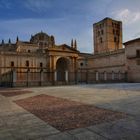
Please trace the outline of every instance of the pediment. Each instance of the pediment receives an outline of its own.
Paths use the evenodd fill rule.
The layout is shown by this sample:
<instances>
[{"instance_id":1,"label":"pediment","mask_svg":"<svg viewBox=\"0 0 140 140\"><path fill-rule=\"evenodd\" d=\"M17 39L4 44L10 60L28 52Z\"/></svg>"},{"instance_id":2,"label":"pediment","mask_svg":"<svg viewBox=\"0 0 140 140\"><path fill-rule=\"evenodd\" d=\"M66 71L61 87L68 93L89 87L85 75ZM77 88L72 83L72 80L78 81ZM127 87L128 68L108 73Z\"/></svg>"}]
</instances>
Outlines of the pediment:
<instances>
[{"instance_id":1,"label":"pediment","mask_svg":"<svg viewBox=\"0 0 140 140\"><path fill-rule=\"evenodd\" d=\"M79 51L75 49L70 46L66 45L68 44L63 44L58 46L57 47L57 48L63 51L78 52L79 52Z\"/></svg>"}]
</instances>

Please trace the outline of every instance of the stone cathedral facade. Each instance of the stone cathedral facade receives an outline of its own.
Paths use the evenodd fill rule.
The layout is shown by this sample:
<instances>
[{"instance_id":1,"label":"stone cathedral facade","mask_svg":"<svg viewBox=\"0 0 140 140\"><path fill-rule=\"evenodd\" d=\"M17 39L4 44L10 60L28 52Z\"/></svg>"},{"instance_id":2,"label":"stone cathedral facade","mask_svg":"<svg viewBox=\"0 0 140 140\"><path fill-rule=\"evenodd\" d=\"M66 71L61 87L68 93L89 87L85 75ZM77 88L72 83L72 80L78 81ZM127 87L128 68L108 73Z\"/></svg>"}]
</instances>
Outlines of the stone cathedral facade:
<instances>
[{"instance_id":1,"label":"stone cathedral facade","mask_svg":"<svg viewBox=\"0 0 140 140\"><path fill-rule=\"evenodd\" d=\"M109 18L106 18L101 21L97 23L93 24L94 44L94 54L81 53L81 52L77 50L77 44L76 40L71 40L71 46L65 44L59 45L55 45L55 37L47 34L43 32L40 32L32 36L31 36L30 40L26 42L22 41L17 37L16 43L13 44L10 40L6 44L3 39L0 45L0 86L40 86L62 84L75 84L84 82L85 83L111 82L140 82L140 39L135 39L124 43L125 47L123 47L122 40L122 22L114 20Z\"/></svg>"}]
</instances>

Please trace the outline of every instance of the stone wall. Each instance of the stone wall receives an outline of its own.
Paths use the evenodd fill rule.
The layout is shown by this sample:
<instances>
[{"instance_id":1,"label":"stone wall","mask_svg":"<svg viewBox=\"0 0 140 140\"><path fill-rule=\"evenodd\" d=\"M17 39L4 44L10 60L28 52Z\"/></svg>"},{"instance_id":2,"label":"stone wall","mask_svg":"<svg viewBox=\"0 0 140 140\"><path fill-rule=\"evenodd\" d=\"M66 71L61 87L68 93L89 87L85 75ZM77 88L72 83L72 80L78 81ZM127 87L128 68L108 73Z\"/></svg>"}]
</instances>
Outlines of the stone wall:
<instances>
[{"instance_id":1,"label":"stone wall","mask_svg":"<svg viewBox=\"0 0 140 140\"><path fill-rule=\"evenodd\" d=\"M140 56L137 56L136 51L139 50L140 52L140 39L138 40L134 40L134 41L127 44L127 43L125 44L126 48L125 49L126 65L128 73L128 81L131 82L140 82Z\"/></svg>"},{"instance_id":2,"label":"stone wall","mask_svg":"<svg viewBox=\"0 0 140 140\"><path fill-rule=\"evenodd\" d=\"M110 52L103 54L95 55L92 57L88 59L88 69L91 71L106 72L123 72L124 74L125 70L125 54L124 49L122 49L117 51L111 52Z\"/></svg>"},{"instance_id":3,"label":"stone wall","mask_svg":"<svg viewBox=\"0 0 140 140\"><path fill-rule=\"evenodd\" d=\"M18 68L19 72L21 69L19 68L22 68L22 72L24 70L26 71L27 66L26 65L26 61L29 61L29 67L31 68L40 67L40 63L42 63L42 67L46 67L47 65L46 57L45 55L43 56L38 54L30 53L32 54L28 53L22 53L12 52L14 53L10 52L1 52L0 55L0 65L1 69L0 73L2 74L10 70L7 68L12 68L11 66L11 62L14 62L14 67ZM24 68L26 69L23 69Z\"/></svg>"}]
</instances>

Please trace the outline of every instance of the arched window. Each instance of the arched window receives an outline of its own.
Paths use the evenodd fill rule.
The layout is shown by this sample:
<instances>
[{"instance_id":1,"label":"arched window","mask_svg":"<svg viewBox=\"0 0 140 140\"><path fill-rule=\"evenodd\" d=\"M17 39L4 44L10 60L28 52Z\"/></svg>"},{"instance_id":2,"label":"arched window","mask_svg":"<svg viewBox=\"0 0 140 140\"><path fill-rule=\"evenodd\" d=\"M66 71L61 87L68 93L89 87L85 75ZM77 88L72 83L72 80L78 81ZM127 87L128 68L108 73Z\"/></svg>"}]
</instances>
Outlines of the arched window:
<instances>
[{"instance_id":1,"label":"arched window","mask_svg":"<svg viewBox=\"0 0 140 140\"><path fill-rule=\"evenodd\" d=\"M102 43L103 42L101 37L100 39L100 43Z\"/></svg>"},{"instance_id":2,"label":"arched window","mask_svg":"<svg viewBox=\"0 0 140 140\"><path fill-rule=\"evenodd\" d=\"M100 31L98 31L98 36L100 36Z\"/></svg>"},{"instance_id":3,"label":"arched window","mask_svg":"<svg viewBox=\"0 0 140 140\"><path fill-rule=\"evenodd\" d=\"M136 57L140 57L140 50L136 50Z\"/></svg>"},{"instance_id":4,"label":"arched window","mask_svg":"<svg viewBox=\"0 0 140 140\"><path fill-rule=\"evenodd\" d=\"M30 61L26 60L26 67L29 67L29 62Z\"/></svg>"},{"instance_id":5,"label":"arched window","mask_svg":"<svg viewBox=\"0 0 140 140\"><path fill-rule=\"evenodd\" d=\"M11 65L10 63L11 67L14 67L14 61L11 61Z\"/></svg>"},{"instance_id":6,"label":"arched window","mask_svg":"<svg viewBox=\"0 0 140 140\"><path fill-rule=\"evenodd\" d=\"M115 30L113 28L113 34L115 34Z\"/></svg>"},{"instance_id":7,"label":"arched window","mask_svg":"<svg viewBox=\"0 0 140 140\"><path fill-rule=\"evenodd\" d=\"M114 23L112 21L112 27L114 27Z\"/></svg>"},{"instance_id":8,"label":"arched window","mask_svg":"<svg viewBox=\"0 0 140 140\"><path fill-rule=\"evenodd\" d=\"M116 30L116 34L119 35L119 30Z\"/></svg>"},{"instance_id":9,"label":"arched window","mask_svg":"<svg viewBox=\"0 0 140 140\"><path fill-rule=\"evenodd\" d=\"M115 38L114 36L114 42L118 41L117 40L116 36Z\"/></svg>"},{"instance_id":10,"label":"arched window","mask_svg":"<svg viewBox=\"0 0 140 140\"><path fill-rule=\"evenodd\" d=\"M105 31L101 30L102 35L105 33L103 32Z\"/></svg>"},{"instance_id":11,"label":"arched window","mask_svg":"<svg viewBox=\"0 0 140 140\"><path fill-rule=\"evenodd\" d=\"M40 67L42 68L43 67L43 63L41 61L40 63Z\"/></svg>"}]
</instances>

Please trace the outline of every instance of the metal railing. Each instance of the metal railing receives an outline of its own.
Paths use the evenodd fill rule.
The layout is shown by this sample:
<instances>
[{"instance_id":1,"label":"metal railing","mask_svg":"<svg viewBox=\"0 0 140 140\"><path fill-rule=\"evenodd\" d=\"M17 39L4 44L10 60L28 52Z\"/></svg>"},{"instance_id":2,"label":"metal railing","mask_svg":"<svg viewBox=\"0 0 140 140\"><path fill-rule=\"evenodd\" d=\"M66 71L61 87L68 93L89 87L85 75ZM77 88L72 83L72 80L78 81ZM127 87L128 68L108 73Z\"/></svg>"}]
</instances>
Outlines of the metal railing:
<instances>
[{"instance_id":1,"label":"metal railing","mask_svg":"<svg viewBox=\"0 0 140 140\"><path fill-rule=\"evenodd\" d=\"M46 86L57 85L74 84L87 83L85 84L92 83L98 83L117 82L127 82L127 73L123 73L119 72L117 73L113 72L107 73L109 72L93 72L86 70L79 70L72 72L68 72L68 77L66 78L62 78L64 80L59 80L60 79L59 71L56 75L56 71L51 72L43 71L32 71L28 70L24 71L8 70L6 70L8 71L0 75L0 86L6 86L10 87L19 86L27 86L25 87L32 86ZM64 74L63 76L65 77L65 72L63 72Z\"/></svg>"}]
</instances>

